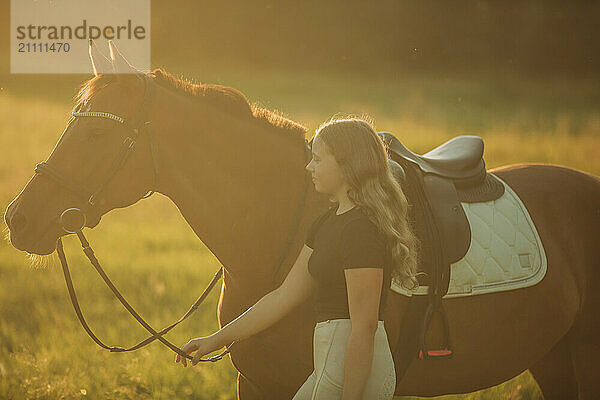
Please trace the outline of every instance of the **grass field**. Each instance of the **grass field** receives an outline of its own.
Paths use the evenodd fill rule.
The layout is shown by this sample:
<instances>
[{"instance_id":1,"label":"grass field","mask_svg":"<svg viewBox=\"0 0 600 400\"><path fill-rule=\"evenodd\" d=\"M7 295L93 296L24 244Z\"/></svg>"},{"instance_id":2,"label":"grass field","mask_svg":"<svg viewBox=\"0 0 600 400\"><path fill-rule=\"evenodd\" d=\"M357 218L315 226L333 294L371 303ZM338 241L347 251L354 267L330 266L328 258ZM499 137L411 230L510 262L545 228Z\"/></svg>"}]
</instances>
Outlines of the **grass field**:
<instances>
[{"instance_id":1,"label":"grass field","mask_svg":"<svg viewBox=\"0 0 600 400\"><path fill-rule=\"evenodd\" d=\"M453 79L402 77L392 79L321 75L308 73L252 72L252 76L222 69L218 72L181 72L201 82L221 83L239 88L250 100L280 111L313 130L333 113L367 113L375 119L377 129L392 132L417 154L425 152L458 134L474 134L484 137L487 169L513 163L530 162L554 163L600 175L600 113L597 82L524 82L514 77L495 82ZM111 353L97 346L82 329L72 308L56 254L42 260L29 258L4 241L0 241L0 399L57 399L61 398L118 399L235 399L235 372L228 358L216 363L202 363L187 369L173 363L175 354L157 342L133 353ZM137 311L158 330L181 317L211 279L220 264L196 236L167 197L157 194L131 208L111 211L94 230L85 232L107 273ZM0 91L0 204L2 212L32 176L34 164L47 158L68 120L72 104L68 95L53 99L51 85L40 93L8 87ZM63 240L79 299L88 324L105 343L129 347L147 336L145 330L127 313L84 258L78 240L71 235ZM181 346L191 338L207 335L217 330L216 307L219 291L216 287L200 309L166 337ZM445 399L539 399L539 390L527 371L504 384L471 394L439 397Z\"/></svg>"}]
</instances>

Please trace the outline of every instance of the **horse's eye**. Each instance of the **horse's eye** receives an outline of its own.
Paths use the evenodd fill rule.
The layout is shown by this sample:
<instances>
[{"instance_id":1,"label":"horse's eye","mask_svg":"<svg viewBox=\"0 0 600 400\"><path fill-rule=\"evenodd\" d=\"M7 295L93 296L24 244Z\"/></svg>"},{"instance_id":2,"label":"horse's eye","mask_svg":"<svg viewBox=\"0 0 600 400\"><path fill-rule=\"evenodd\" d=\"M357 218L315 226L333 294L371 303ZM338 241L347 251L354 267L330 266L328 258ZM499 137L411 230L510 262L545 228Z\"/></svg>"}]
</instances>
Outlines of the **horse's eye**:
<instances>
[{"instance_id":1,"label":"horse's eye","mask_svg":"<svg viewBox=\"0 0 600 400\"><path fill-rule=\"evenodd\" d=\"M103 139L105 136L106 132L104 129L96 128L92 128L88 130L87 135L87 139L93 141Z\"/></svg>"},{"instance_id":2,"label":"horse's eye","mask_svg":"<svg viewBox=\"0 0 600 400\"><path fill-rule=\"evenodd\" d=\"M106 131L104 129L100 128L93 128L91 129L90 130L91 134L98 135L102 135L106 133Z\"/></svg>"}]
</instances>

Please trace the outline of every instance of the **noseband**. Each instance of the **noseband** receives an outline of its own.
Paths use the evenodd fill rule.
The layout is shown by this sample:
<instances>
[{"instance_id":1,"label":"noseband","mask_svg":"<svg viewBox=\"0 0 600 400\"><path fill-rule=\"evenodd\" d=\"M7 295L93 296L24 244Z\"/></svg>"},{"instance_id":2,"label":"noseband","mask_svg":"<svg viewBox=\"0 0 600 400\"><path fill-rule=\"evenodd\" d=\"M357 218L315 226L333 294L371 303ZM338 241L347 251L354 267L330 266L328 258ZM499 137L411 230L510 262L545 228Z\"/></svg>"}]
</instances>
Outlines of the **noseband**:
<instances>
[{"instance_id":1,"label":"noseband","mask_svg":"<svg viewBox=\"0 0 600 400\"><path fill-rule=\"evenodd\" d=\"M45 175L71 191L83 199L87 198L83 206L68 208L61 212L58 222L67 234L76 234L80 241L84 252L94 267L122 304L139 323L152 335L135 345L127 349L117 346L107 346L96 336L87 324L80 308L73 285L64 251L61 237L58 237L56 250L62 265L64 276L73 306L81 324L91 338L100 346L112 352L124 352L136 350L156 340L160 341L181 356L192 360L193 356L186 354L162 336L184 320L195 311L208 295L217 282L223 275L224 267L220 268L200 296L182 318L157 333L133 308L125 299L107 276L94 254L94 252L82 231L87 221L87 214L97 206L97 201L107 184L122 167L135 147L141 127L147 132L154 169L154 181L153 188L142 199L151 196L156 188L158 170L156 144L152 135L151 123L148 117L149 109L154 97L155 87L148 74L138 74L143 80L145 90L137 121L131 124L121 117L112 113L96 111L80 111L81 103L76 106L72 113L72 117L69 123L79 117L95 117L111 119L130 131L132 135L126 137L107 175L96 190L88 197L84 189L67 178L44 160L35 166L35 173ZM309 185L309 174L306 174L302 199L299 205L295 220L279 263L273 272L275 280L291 246L302 216ZM234 341L220 354L198 361L209 361L214 362L222 359L225 354L229 353ZM311 158L310 143L305 141L305 157Z\"/></svg>"}]
</instances>

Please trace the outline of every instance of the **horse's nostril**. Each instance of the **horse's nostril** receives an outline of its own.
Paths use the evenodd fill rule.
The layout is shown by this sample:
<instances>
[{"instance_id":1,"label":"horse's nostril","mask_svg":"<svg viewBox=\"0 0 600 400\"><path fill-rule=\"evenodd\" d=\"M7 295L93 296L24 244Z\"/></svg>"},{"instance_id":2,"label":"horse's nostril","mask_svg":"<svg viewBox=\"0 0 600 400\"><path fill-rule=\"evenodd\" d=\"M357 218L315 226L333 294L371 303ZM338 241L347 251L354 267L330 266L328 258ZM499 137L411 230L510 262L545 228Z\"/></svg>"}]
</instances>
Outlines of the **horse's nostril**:
<instances>
[{"instance_id":1,"label":"horse's nostril","mask_svg":"<svg viewBox=\"0 0 600 400\"><path fill-rule=\"evenodd\" d=\"M10 219L9 224L7 224L12 231L16 233L20 232L21 231L25 228L26 224L26 217L22 214L18 212L17 211Z\"/></svg>"}]
</instances>

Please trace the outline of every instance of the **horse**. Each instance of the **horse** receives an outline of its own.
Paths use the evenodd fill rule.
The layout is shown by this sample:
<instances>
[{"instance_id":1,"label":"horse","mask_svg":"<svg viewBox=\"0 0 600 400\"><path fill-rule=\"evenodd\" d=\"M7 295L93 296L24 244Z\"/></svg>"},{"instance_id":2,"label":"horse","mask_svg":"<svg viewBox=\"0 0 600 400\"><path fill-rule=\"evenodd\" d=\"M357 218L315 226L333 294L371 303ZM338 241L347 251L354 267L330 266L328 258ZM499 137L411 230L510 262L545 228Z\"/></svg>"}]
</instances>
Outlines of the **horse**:
<instances>
[{"instance_id":1,"label":"horse","mask_svg":"<svg viewBox=\"0 0 600 400\"><path fill-rule=\"evenodd\" d=\"M219 326L225 325L283 282L302 246L310 223L329 205L329 199L307 184L307 128L277 112L250 103L241 91L228 86L184 81L159 68L140 74L110 41L110 58L106 58L90 40L90 59L95 75L83 83L76 97L78 114L101 118L71 118L46 162L68 182L63 184L43 173L35 173L5 210L4 218L10 232L10 243L19 250L46 256L57 250L57 240L68 233L60 223L61 210L79 207L90 198L79 196L101 186L101 194L86 206L83 227L97 227L103 215L116 208L128 207L155 191L171 199L195 233L223 265L223 279L218 307ZM593 399L598 389L594 356L600 348L599 295L600 276L595 259L600 221L600 180L593 175L558 165L523 163L487 170L510 186L518 194L535 224L547 259L547 272L540 282L520 289L444 299L454 351L452 358L415 360L405 369L399 369L395 395L433 396L470 392L497 385L529 369L546 399ZM291 398L312 370L313 303L308 301L262 332L235 343L230 350L231 361L237 372L237 397L246 400ZM128 131L115 116L127 121L136 120L144 100L148 77L154 91L153 101L146 106L153 135L140 135L134 150L108 182L104 179L111 170L110 159L116 156ZM385 324L393 354L404 344L398 341L403 314L408 310L410 298L392 290L385 311ZM68 183L76 184L77 190L69 190Z\"/></svg>"}]
</instances>

